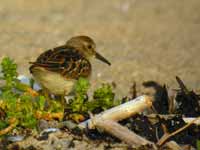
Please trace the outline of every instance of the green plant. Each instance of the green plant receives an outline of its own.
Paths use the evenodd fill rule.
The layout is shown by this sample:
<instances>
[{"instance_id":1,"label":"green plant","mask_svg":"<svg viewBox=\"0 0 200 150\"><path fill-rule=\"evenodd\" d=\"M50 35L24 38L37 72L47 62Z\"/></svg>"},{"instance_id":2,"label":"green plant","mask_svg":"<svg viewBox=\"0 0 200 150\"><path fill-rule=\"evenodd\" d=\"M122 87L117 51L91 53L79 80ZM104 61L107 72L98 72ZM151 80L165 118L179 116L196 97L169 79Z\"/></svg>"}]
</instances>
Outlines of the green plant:
<instances>
[{"instance_id":1,"label":"green plant","mask_svg":"<svg viewBox=\"0 0 200 150\"><path fill-rule=\"evenodd\" d=\"M80 78L77 82L75 90L76 92L75 96L71 101L71 102L67 107L67 108L70 113L80 115L80 114L88 116L88 112L97 112L94 110L105 110L112 107L120 104L121 102L120 100L116 100L114 99L115 95L112 90L112 89L111 85L107 84L104 84L94 92L92 101L91 99L90 101L87 95L87 92L89 88L89 83L87 79L81 78ZM76 119L76 116L75 117Z\"/></svg>"},{"instance_id":2,"label":"green plant","mask_svg":"<svg viewBox=\"0 0 200 150\"><path fill-rule=\"evenodd\" d=\"M200 140L197 140L197 150L200 150Z\"/></svg>"},{"instance_id":3,"label":"green plant","mask_svg":"<svg viewBox=\"0 0 200 150\"><path fill-rule=\"evenodd\" d=\"M3 111L5 115L3 119L1 117L0 124L0 129L2 129L8 126L10 122L10 119L15 119L17 123L15 124L18 126L28 128L35 128L37 123L37 117L36 115L39 111L41 114L59 112L63 111L63 107L60 103L56 101L52 101L50 106L46 110L46 100L47 98L42 95L33 96L32 93L29 92L31 88L30 86L22 83L17 79L17 66L14 62L14 61L7 57L6 57L1 61L0 68L1 68L0 73L0 80L4 83L0 88L0 107L1 111Z\"/></svg>"},{"instance_id":4,"label":"green plant","mask_svg":"<svg viewBox=\"0 0 200 150\"><path fill-rule=\"evenodd\" d=\"M17 66L14 61L7 57L6 57L1 61L0 68L0 82L5 83L0 86L0 111L4 112L5 116L0 118L0 129L6 128L9 124L13 123L12 120L16 120L15 121L14 125L19 127L30 128L36 128L37 120L46 116L48 120L50 115L55 116L55 113L58 113L61 117L58 119L62 119L64 112L64 108L60 101L56 99L50 100L50 98L43 95L39 94L32 89L32 85L27 85L20 82L17 78L18 73L17 72ZM104 84L94 92L92 100L89 100L87 93L90 86L89 80L83 78L79 78L75 87L75 96L66 107L68 111L67 116L73 116L72 119L79 120L81 117L84 118L83 116L88 116L88 112L96 112L97 109L101 111L107 109L116 105L120 104L122 102L114 99L115 95L112 90L112 86L108 84Z\"/></svg>"},{"instance_id":5,"label":"green plant","mask_svg":"<svg viewBox=\"0 0 200 150\"><path fill-rule=\"evenodd\" d=\"M5 80L6 82L5 87L4 85L3 90L11 90L11 87L12 89L15 85L17 78L16 80L17 74L17 66L10 58L7 57L3 58L3 59L1 63L1 68L0 70L2 75L1 75L0 79Z\"/></svg>"}]
</instances>

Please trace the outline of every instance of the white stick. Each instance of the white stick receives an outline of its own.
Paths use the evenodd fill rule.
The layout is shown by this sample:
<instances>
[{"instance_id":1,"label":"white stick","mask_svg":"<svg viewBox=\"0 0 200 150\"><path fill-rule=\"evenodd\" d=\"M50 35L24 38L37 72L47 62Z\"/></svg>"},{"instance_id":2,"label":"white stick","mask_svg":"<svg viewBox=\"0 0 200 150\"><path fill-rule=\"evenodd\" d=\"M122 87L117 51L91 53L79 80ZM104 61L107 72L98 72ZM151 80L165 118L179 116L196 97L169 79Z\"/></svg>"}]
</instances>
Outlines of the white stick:
<instances>
[{"instance_id":1,"label":"white stick","mask_svg":"<svg viewBox=\"0 0 200 150\"><path fill-rule=\"evenodd\" d=\"M136 147L136 148L142 146L143 144L143 146L147 145L147 144L152 146L152 149L155 149L155 145L151 142L138 135L131 131L126 127L122 126L118 123L114 121L108 120L103 120L97 119L99 120L92 120L95 122L93 122L96 127L102 129L107 132L123 141L131 146Z\"/></svg>"},{"instance_id":2,"label":"white stick","mask_svg":"<svg viewBox=\"0 0 200 150\"><path fill-rule=\"evenodd\" d=\"M143 110L152 106L152 99L148 96L141 96L136 98L121 105L114 107L99 114L93 117L96 118L104 120L108 120L117 121L122 120L129 117L133 116L134 114L142 112ZM89 119L79 124L78 126L83 129L84 128L89 127L91 129L95 127L92 123L91 119Z\"/></svg>"},{"instance_id":3,"label":"white stick","mask_svg":"<svg viewBox=\"0 0 200 150\"><path fill-rule=\"evenodd\" d=\"M192 118L187 117L189 118L184 117L183 119L185 123L190 123L194 120L197 119L195 118L190 117ZM199 119L195 121L194 124L196 125L200 125L200 119Z\"/></svg>"}]
</instances>

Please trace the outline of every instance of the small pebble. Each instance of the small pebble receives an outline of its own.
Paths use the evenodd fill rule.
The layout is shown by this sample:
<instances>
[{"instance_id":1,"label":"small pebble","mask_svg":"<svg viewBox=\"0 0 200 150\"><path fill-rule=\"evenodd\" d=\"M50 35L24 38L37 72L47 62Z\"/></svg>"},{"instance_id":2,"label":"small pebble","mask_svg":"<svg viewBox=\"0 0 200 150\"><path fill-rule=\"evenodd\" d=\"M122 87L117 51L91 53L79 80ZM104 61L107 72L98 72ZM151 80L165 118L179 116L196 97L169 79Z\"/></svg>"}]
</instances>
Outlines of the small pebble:
<instances>
[{"instance_id":1,"label":"small pebble","mask_svg":"<svg viewBox=\"0 0 200 150\"><path fill-rule=\"evenodd\" d=\"M25 136L19 135L15 135L17 136L9 136L7 139L8 141L13 142L18 142L23 140Z\"/></svg>"}]
</instances>

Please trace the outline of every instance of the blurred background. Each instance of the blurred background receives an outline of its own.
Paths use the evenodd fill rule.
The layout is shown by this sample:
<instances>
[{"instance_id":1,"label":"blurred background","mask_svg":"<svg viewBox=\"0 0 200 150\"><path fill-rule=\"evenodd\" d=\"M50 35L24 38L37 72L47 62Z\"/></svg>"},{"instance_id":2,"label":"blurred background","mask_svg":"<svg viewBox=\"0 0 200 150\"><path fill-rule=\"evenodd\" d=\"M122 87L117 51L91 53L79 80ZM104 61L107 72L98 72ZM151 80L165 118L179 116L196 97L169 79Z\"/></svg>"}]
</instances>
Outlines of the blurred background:
<instances>
[{"instance_id":1,"label":"blurred background","mask_svg":"<svg viewBox=\"0 0 200 150\"><path fill-rule=\"evenodd\" d=\"M91 81L92 86L95 87L104 82L115 82L117 86L116 89L120 97L121 96L127 95L132 84L135 80L139 88L143 81L154 80L172 87L177 87L175 79L176 75L180 76L187 86L193 89L200 89L200 1L198 0L117 0L50 0L1 0L0 5L0 57L5 56L9 56L16 60L19 67L19 73L30 76L28 68L29 66L28 61L34 61L39 54L48 49L65 43L71 37L77 35L87 35L93 38L97 44L98 52L112 62L112 66L110 67L96 60L92 60L93 66L93 73Z\"/></svg>"}]
</instances>

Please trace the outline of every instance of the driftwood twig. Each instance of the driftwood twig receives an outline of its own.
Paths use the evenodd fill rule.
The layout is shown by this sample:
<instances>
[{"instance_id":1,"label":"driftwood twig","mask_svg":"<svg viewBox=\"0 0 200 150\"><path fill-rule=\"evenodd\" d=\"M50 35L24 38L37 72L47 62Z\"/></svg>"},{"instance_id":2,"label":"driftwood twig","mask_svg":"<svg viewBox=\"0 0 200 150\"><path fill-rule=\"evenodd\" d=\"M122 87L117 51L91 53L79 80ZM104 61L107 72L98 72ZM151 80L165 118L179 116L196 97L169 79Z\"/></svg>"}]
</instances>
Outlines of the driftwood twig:
<instances>
[{"instance_id":1,"label":"driftwood twig","mask_svg":"<svg viewBox=\"0 0 200 150\"><path fill-rule=\"evenodd\" d=\"M102 129L107 132L123 141L128 144L135 147L138 147L142 145L151 145L155 150L155 145L151 142L138 135L131 131L127 128L114 121L110 120L106 120L94 119L93 122L94 125L98 128Z\"/></svg>"},{"instance_id":2,"label":"driftwood twig","mask_svg":"<svg viewBox=\"0 0 200 150\"><path fill-rule=\"evenodd\" d=\"M157 143L158 146L162 146L168 139L177 134L181 132L186 129L197 121L200 120L200 117L199 117L195 119L189 123L175 131L171 133L168 133L165 129L165 133Z\"/></svg>"},{"instance_id":3,"label":"driftwood twig","mask_svg":"<svg viewBox=\"0 0 200 150\"><path fill-rule=\"evenodd\" d=\"M147 96L141 96L136 98L121 105L114 107L99 114L94 116L96 118L101 118L102 120L106 120L119 121L130 117L134 115L135 114L142 112L143 110L151 107L152 105L152 101L151 97ZM84 128L89 127L91 129L95 127L92 123L91 119L89 119L79 124L78 127L83 129Z\"/></svg>"}]
</instances>

